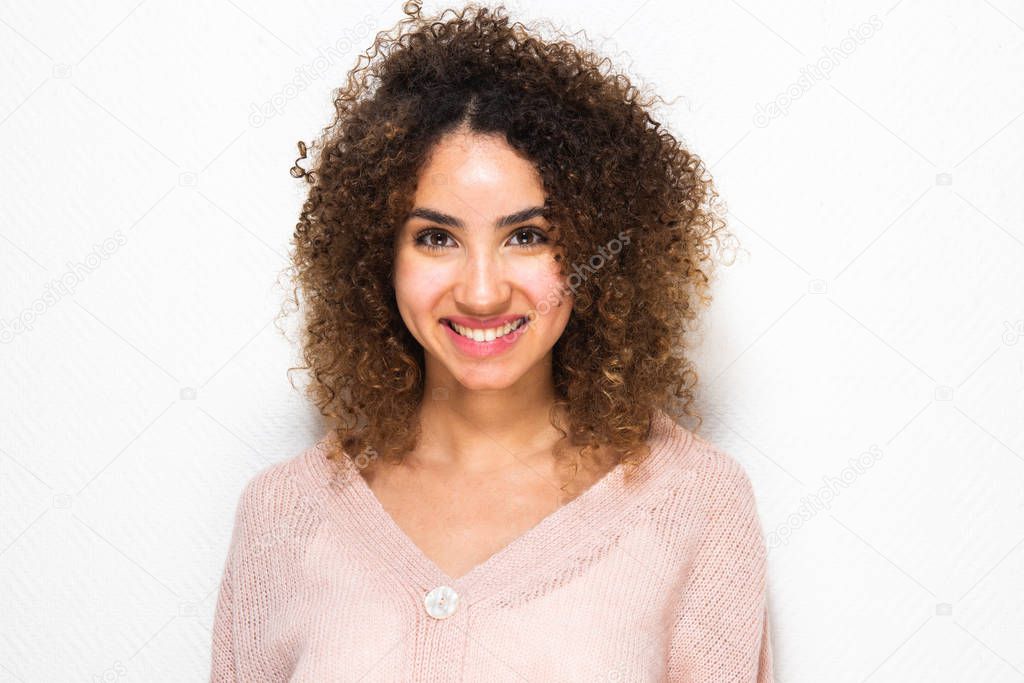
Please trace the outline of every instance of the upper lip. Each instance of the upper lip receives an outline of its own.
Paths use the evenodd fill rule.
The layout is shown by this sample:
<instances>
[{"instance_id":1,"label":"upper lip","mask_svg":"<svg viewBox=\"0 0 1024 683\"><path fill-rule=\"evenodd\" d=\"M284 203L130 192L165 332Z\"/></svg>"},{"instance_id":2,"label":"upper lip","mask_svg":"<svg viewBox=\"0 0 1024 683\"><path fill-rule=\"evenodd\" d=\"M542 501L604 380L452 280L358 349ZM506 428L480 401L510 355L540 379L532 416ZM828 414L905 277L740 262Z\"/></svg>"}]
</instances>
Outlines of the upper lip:
<instances>
[{"instance_id":1,"label":"upper lip","mask_svg":"<svg viewBox=\"0 0 1024 683\"><path fill-rule=\"evenodd\" d=\"M520 314L521 315L508 315L485 319L479 319L457 316L452 316L441 319L443 320L450 321L461 326L476 329L483 329L498 328L508 323L515 322L528 316Z\"/></svg>"}]
</instances>

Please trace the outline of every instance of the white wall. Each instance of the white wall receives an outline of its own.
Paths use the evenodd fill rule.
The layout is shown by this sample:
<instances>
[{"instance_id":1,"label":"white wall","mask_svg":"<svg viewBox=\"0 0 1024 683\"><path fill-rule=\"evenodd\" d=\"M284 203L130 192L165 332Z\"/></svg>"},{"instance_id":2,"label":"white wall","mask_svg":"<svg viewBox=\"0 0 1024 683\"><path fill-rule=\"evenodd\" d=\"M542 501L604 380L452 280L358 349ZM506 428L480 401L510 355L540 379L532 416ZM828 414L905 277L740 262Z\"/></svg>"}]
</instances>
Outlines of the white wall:
<instances>
[{"instance_id":1,"label":"white wall","mask_svg":"<svg viewBox=\"0 0 1024 683\"><path fill-rule=\"evenodd\" d=\"M701 357L706 436L740 460L753 479L770 551L770 598L779 681L1021 681L1024 673L1024 174L1024 8L1008 1L672 3L662 0L593 3L518 0L506 4L521 18L550 17L570 31L581 29L622 67L676 103L660 117L710 164L742 248L721 275ZM253 473L310 445L321 425L284 374L296 353L272 323L285 291L277 285L305 186L288 175L299 139L310 141L332 114L330 95L374 34L401 19L401 1L276 3L128 1L115 4L5 2L0 8L0 412L0 681L111 680L205 680L209 665L209 630L235 502ZM309 87L285 90L303 67ZM252 114L267 102L276 107L272 116Z\"/></svg>"}]
</instances>

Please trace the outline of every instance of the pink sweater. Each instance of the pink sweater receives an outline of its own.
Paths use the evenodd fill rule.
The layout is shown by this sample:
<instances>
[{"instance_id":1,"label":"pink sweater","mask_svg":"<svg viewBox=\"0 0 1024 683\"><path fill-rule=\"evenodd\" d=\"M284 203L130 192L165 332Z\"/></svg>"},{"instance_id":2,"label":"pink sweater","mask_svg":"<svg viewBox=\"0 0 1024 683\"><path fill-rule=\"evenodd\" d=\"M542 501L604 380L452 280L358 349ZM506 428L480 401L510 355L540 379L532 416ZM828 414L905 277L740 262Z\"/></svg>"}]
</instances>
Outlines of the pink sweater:
<instances>
[{"instance_id":1,"label":"pink sweater","mask_svg":"<svg viewBox=\"0 0 1024 683\"><path fill-rule=\"evenodd\" d=\"M766 589L766 551L750 480L736 460L658 411L649 440L653 452L629 486L621 465L467 574L455 580L445 575L400 529L346 457L335 471L324 455L330 434L302 453L260 471L246 485L238 503L214 619L211 681L685 681L713 683L773 681Z\"/></svg>"}]
</instances>

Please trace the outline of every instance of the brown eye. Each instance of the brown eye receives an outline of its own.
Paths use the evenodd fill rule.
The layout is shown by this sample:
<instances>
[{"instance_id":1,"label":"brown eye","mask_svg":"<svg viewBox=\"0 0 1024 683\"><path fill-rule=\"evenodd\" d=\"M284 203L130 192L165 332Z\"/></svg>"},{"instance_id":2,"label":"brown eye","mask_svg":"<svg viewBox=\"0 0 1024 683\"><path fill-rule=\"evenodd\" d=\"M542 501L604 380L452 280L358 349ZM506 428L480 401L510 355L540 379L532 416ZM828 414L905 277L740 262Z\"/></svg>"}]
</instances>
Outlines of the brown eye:
<instances>
[{"instance_id":1,"label":"brown eye","mask_svg":"<svg viewBox=\"0 0 1024 683\"><path fill-rule=\"evenodd\" d=\"M448 248L447 243L451 236L446 230L435 228L429 228L418 233L414 238L415 244L431 251L440 251ZM525 249L535 248L545 244L550 241L542 231L536 228L528 227L515 230L512 234L511 240L522 239L529 240L524 243L512 244L516 246ZM437 243L437 240L431 239L436 236L440 236L441 243Z\"/></svg>"},{"instance_id":2,"label":"brown eye","mask_svg":"<svg viewBox=\"0 0 1024 683\"><path fill-rule=\"evenodd\" d=\"M414 239L414 243L433 251L439 251L446 248L444 244L436 244L430 241L430 236L439 235L445 240L451 236L445 231L437 229L428 229L418 233Z\"/></svg>"},{"instance_id":3,"label":"brown eye","mask_svg":"<svg viewBox=\"0 0 1024 683\"><path fill-rule=\"evenodd\" d=\"M513 232L513 238L533 235L537 238L530 243L515 245L527 248L543 245L549 241L545 234L536 228L522 228Z\"/></svg>"}]
</instances>

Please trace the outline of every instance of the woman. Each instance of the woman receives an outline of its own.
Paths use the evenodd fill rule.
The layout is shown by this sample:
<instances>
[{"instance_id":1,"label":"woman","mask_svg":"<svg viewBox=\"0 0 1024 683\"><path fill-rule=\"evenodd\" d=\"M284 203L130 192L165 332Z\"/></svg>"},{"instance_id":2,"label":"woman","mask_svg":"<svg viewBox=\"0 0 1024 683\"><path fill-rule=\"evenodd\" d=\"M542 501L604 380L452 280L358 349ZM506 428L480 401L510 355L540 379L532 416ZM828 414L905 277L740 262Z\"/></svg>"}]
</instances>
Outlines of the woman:
<instances>
[{"instance_id":1,"label":"woman","mask_svg":"<svg viewBox=\"0 0 1024 683\"><path fill-rule=\"evenodd\" d=\"M695 378L686 330L707 300L712 246L725 231L702 163L656 123L628 79L604 72L599 58L564 40L544 41L496 11L474 6L427 20L412 3L397 35L379 34L365 64L336 92L336 119L313 148L310 170L292 169L310 185L295 236L295 274L305 307L302 345L310 395L332 426L315 446L254 476L241 495L216 609L211 680L588 680L772 681L772 657L766 596L766 553L750 480L734 459L674 421L689 412Z\"/></svg>"}]
</instances>

